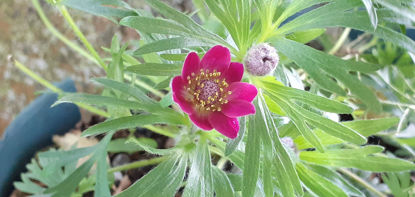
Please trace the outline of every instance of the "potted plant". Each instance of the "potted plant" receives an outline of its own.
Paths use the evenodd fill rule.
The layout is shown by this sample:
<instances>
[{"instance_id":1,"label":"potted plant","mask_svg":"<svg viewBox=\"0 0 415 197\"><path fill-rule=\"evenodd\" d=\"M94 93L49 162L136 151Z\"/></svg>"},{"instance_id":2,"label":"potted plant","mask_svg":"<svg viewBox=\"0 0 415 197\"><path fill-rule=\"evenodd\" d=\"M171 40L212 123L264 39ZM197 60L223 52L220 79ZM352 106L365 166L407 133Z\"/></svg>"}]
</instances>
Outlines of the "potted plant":
<instances>
[{"instance_id":1,"label":"potted plant","mask_svg":"<svg viewBox=\"0 0 415 197\"><path fill-rule=\"evenodd\" d=\"M410 196L412 184L410 172L415 166L409 158L413 157L414 97L414 62L415 42L406 36L406 27L413 27L413 4L407 1L396 2L387 0L354 0L344 1L296 0L292 1L258 0L193 1L197 8L194 14L184 14L158 0L145 1L157 14L129 6L125 1L65 0L49 2L58 9L85 47L86 51L70 41L68 45L105 70L106 76L91 81L104 88L101 94L71 93L60 91L46 81L41 82L59 94L59 99L53 106L69 102L105 117L106 121L90 127L81 133L83 137L99 136L100 142L93 146L68 150L51 150L41 153L28 166L29 172L22 175L22 181L14 183L17 188L35 195L64 196L81 196L92 192L94 196L320 196L384 196L391 194L398 196ZM121 43L115 35L110 47L105 49L109 55L109 60L101 58L73 21L66 7L104 17L120 25L135 29L140 33L140 44ZM152 155L151 159L136 161L112 168L108 163L109 148L115 141L114 135L121 130L127 134L120 145L137 147ZM113 180L117 173L149 165L157 166L122 191L118 191L112 186L121 184ZM135 135L138 126L175 140L171 148L159 148L146 143ZM333 42L326 31L332 27L344 27L339 37ZM347 40L352 28L365 32L355 39ZM383 181L383 185L367 183L371 180ZM373 138L381 140L384 146L373 142ZM77 164L78 160L85 157L87 161ZM69 42L55 31L60 39ZM23 68L17 59L16 65ZM351 121L344 122L345 117Z\"/></svg>"}]
</instances>

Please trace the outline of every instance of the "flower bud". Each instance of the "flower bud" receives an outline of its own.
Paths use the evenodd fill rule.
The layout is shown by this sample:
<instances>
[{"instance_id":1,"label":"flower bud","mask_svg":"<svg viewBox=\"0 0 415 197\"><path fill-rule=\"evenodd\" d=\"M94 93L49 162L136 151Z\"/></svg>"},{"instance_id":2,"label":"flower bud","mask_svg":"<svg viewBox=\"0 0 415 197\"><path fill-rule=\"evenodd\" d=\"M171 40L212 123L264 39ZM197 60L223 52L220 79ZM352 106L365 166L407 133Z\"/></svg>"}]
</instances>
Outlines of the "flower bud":
<instances>
[{"instance_id":1,"label":"flower bud","mask_svg":"<svg viewBox=\"0 0 415 197\"><path fill-rule=\"evenodd\" d=\"M245 63L246 70L251 74L255 76L264 76L273 72L278 64L279 60L279 57L275 48L266 43L261 43L261 44L251 47L247 53L244 63Z\"/></svg>"},{"instance_id":2,"label":"flower bud","mask_svg":"<svg viewBox=\"0 0 415 197\"><path fill-rule=\"evenodd\" d=\"M290 137L283 137L282 139L281 137L281 142L288 147L292 149L295 149L295 144L292 138Z\"/></svg>"}]
</instances>

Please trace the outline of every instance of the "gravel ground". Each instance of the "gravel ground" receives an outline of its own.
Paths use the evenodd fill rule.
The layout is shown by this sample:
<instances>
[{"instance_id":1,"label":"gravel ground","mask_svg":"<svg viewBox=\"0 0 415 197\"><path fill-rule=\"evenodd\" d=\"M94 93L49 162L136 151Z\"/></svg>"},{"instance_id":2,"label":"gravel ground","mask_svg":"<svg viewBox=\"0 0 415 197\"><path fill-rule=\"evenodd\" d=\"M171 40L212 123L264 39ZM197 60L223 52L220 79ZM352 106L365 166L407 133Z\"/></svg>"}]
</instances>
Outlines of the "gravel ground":
<instances>
[{"instance_id":1,"label":"gravel ground","mask_svg":"<svg viewBox=\"0 0 415 197\"><path fill-rule=\"evenodd\" d=\"M68 77L72 78L76 83L78 91L94 93L96 91L89 81L89 78L103 76L105 72L97 66L73 51L49 32L38 16L36 11L30 1L26 0L0 0L0 7L0 122L0 137L7 126L20 111L36 97L36 92L44 89L43 87L14 67L11 61L7 58L11 56L21 62L35 72L50 81L59 81ZM124 41L140 38L136 31L121 27L103 18L97 17L75 10L70 10L75 21L87 38L99 52L102 56L106 54L99 48L102 46L109 46L111 39L114 34L118 35ZM55 27L68 38L75 41L81 45L72 31L58 11L53 7L41 0L42 6L46 14ZM191 2L180 0L169 0L169 3L182 10L187 10L191 9ZM144 5L144 0L129 0L130 5L137 7Z\"/></svg>"}]
</instances>

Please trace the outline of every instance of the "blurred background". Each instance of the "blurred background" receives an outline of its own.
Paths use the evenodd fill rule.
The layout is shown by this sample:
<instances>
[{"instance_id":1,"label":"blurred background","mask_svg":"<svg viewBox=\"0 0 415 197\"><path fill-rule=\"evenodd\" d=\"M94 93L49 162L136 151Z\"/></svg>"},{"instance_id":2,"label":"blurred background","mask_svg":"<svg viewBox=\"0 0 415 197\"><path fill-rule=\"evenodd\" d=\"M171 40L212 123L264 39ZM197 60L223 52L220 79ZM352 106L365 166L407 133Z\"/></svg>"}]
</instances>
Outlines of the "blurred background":
<instances>
[{"instance_id":1,"label":"blurred background","mask_svg":"<svg viewBox=\"0 0 415 197\"><path fill-rule=\"evenodd\" d=\"M78 91L92 93L96 92L93 86L88 80L93 77L103 76L103 70L69 48L62 42L52 35L41 20L31 2L27 0L0 0L0 138L6 128L16 115L37 96L37 92L45 89L41 85L15 68L12 61L10 61L11 57L17 59L36 73L50 81L60 81L69 77L75 81ZM135 40L139 39L139 35L132 29L117 25L106 19L75 10L71 9L69 10L78 26L99 53L104 54L102 47L108 47L114 34L121 38L123 42L131 40ZM77 38L60 14L54 7L41 0L40 2L43 10L53 25L63 34L68 38L75 41ZM194 10L191 0L165 0L171 5L183 11ZM144 0L127 0L127 2L134 7L139 7L145 9L150 9L144 5ZM79 46L83 45L78 40ZM83 118L88 117L88 115L84 115Z\"/></svg>"}]
</instances>

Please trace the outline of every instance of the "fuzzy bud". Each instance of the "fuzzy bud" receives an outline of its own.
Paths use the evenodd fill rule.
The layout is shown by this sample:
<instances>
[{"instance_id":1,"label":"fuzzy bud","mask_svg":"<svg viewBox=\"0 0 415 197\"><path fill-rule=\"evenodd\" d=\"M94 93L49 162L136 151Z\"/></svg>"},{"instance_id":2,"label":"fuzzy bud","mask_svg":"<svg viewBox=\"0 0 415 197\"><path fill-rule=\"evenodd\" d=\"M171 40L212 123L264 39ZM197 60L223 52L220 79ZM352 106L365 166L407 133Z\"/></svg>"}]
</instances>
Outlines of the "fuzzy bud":
<instances>
[{"instance_id":1,"label":"fuzzy bud","mask_svg":"<svg viewBox=\"0 0 415 197\"><path fill-rule=\"evenodd\" d=\"M275 48L266 43L261 43L261 44L251 47L247 53L246 57L245 58L245 66L247 71L251 74L255 76L264 76L273 72L278 64L279 60L279 57Z\"/></svg>"},{"instance_id":2,"label":"fuzzy bud","mask_svg":"<svg viewBox=\"0 0 415 197\"><path fill-rule=\"evenodd\" d=\"M295 144L292 138L290 137L284 137L280 139L282 140L281 141L286 147L291 149L292 151L297 152L297 149Z\"/></svg>"}]
</instances>

